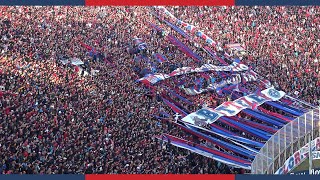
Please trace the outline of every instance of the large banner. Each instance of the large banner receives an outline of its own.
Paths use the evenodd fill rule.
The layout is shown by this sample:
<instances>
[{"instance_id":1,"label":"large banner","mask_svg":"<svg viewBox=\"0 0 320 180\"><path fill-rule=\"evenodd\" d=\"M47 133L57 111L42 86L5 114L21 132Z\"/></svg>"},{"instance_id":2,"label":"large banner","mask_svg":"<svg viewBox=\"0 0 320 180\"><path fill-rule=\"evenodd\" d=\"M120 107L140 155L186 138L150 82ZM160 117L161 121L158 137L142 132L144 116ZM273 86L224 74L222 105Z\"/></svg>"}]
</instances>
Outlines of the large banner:
<instances>
[{"instance_id":1,"label":"large banner","mask_svg":"<svg viewBox=\"0 0 320 180\"><path fill-rule=\"evenodd\" d=\"M165 8L166 7L160 6L156 6L155 8L161 13L163 13L168 16L171 20L173 22L177 25L182 27L188 31L193 33L197 36L204 40L205 40L206 43L212 45L212 46L218 44L209 37L201 31L196 29L198 28L192 25L182 21L179 19L178 19Z\"/></svg>"},{"instance_id":2,"label":"large banner","mask_svg":"<svg viewBox=\"0 0 320 180\"><path fill-rule=\"evenodd\" d=\"M198 68L186 67L179 68L175 70L168 75L173 76L174 76L191 73L198 72L216 71L219 72L237 72L246 71L249 69L248 66L245 65L241 63L233 62L233 63L227 66L217 66L210 64L205 64Z\"/></svg>"},{"instance_id":3,"label":"large banner","mask_svg":"<svg viewBox=\"0 0 320 180\"><path fill-rule=\"evenodd\" d=\"M165 79L170 78L170 76L166 74L158 73L154 74L149 74L142 78L138 80L138 81L142 82L146 84L150 84L148 83L154 84L160 81Z\"/></svg>"},{"instance_id":4,"label":"large banner","mask_svg":"<svg viewBox=\"0 0 320 180\"><path fill-rule=\"evenodd\" d=\"M219 82L216 82L209 84L207 88L201 89L187 88L183 88L186 94L189 95L195 95L210 91L217 91L218 89L222 89L227 87L229 85L237 85L242 82L248 82L257 81L258 78L256 74L254 73L246 73L244 74L235 74Z\"/></svg>"},{"instance_id":5,"label":"large banner","mask_svg":"<svg viewBox=\"0 0 320 180\"><path fill-rule=\"evenodd\" d=\"M179 68L175 70L169 74L160 73L154 74L150 74L145 77L141 78L138 80L136 81L147 81L152 84L154 84L160 81L170 77L177 76L190 73L195 73L213 71L221 71L228 72L226 71L233 72L237 72L246 71L249 69L246 65L239 63L234 62L230 65L226 66L217 66L210 64L205 64L198 68L186 67Z\"/></svg>"},{"instance_id":6,"label":"large banner","mask_svg":"<svg viewBox=\"0 0 320 180\"><path fill-rule=\"evenodd\" d=\"M291 171L298 165L309 157L309 143L307 144L297 151L285 161L284 165L278 169L275 173L276 174L286 174ZM320 137L317 138L311 142L311 150L313 151L320 150ZM314 153L313 155L315 155Z\"/></svg>"},{"instance_id":7,"label":"large banner","mask_svg":"<svg viewBox=\"0 0 320 180\"><path fill-rule=\"evenodd\" d=\"M234 116L236 115L244 109L251 108L251 109L255 109L255 107L259 106L268 101L276 101L282 98L285 94L285 92L276 90L272 87L264 90L259 93L255 93L245 96L242 97L234 101L229 101L222 104L214 109L210 108L204 108L190 114L182 119L182 121L199 126L202 126L206 124L210 124L216 121L219 117L226 116Z\"/></svg>"}]
</instances>

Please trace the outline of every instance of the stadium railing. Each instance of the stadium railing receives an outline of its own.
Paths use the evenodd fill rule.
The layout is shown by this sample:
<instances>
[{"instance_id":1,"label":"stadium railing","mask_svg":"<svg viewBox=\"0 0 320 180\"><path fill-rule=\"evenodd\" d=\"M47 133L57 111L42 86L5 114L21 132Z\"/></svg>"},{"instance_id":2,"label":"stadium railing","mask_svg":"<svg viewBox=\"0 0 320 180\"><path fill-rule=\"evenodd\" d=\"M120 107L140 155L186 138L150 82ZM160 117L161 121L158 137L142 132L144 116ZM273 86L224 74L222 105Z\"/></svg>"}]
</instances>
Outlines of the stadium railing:
<instances>
[{"instance_id":1,"label":"stadium railing","mask_svg":"<svg viewBox=\"0 0 320 180\"><path fill-rule=\"evenodd\" d=\"M253 161L251 168L252 168L251 173L254 174L274 174L285 164L286 160L290 157L297 151L309 143L308 136L311 135L311 139L313 140L320 136L320 106L314 109L295 119L289 123L284 126L270 138L260 150ZM295 164L295 168L298 164Z\"/></svg>"}]
</instances>

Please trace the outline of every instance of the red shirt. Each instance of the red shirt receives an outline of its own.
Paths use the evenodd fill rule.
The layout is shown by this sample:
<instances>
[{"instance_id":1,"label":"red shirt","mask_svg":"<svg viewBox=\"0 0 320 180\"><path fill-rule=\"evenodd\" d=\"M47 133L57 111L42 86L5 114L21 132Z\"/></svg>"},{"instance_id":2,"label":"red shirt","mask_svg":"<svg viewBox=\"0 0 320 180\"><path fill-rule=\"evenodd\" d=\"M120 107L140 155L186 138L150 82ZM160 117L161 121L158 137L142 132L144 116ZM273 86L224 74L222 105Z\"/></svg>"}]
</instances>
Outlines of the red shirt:
<instances>
[{"instance_id":1,"label":"red shirt","mask_svg":"<svg viewBox=\"0 0 320 180\"><path fill-rule=\"evenodd\" d=\"M10 107L8 107L4 110L6 115L9 115L10 111Z\"/></svg>"},{"instance_id":2,"label":"red shirt","mask_svg":"<svg viewBox=\"0 0 320 180\"><path fill-rule=\"evenodd\" d=\"M23 157L28 157L28 152L26 151L24 151L23 155L25 156Z\"/></svg>"}]
</instances>

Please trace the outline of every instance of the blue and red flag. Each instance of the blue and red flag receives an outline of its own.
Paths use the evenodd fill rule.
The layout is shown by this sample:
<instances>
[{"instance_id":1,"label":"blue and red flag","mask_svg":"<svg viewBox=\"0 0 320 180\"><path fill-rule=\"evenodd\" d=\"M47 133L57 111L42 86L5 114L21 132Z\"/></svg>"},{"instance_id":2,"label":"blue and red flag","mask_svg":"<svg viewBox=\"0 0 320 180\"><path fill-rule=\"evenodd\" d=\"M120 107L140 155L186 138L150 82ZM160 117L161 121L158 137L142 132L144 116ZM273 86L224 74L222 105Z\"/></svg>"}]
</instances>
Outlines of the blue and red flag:
<instances>
[{"instance_id":1,"label":"blue and red flag","mask_svg":"<svg viewBox=\"0 0 320 180\"><path fill-rule=\"evenodd\" d=\"M154 56L156 60L160 63L162 63L168 60L167 59L165 56L158 53L156 53L152 56Z\"/></svg>"}]
</instances>

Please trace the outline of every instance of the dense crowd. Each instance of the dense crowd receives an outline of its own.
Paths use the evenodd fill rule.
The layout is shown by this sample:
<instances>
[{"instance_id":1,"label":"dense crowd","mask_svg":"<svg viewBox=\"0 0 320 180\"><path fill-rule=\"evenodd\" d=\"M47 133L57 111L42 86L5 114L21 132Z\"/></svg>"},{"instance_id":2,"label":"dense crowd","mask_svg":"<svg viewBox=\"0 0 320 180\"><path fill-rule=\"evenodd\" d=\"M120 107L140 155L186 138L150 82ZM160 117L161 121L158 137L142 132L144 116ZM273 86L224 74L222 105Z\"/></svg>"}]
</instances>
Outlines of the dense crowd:
<instances>
[{"instance_id":1,"label":"dense crowd","mask_svg":"<svg viewBox=\"0 0 320 180\"><path fill-rule=\"evenodd\" d=\"M179 17L187 22L197 26L222 46L231 43L241 43L243 47L247 50L249 54L244 60L247 64L252 65L256 71L262 76L272 81L275 86L280 89L313 104L318 104L320 89L319 57L320 41L319 33L320 25L320 13L317 7L308 6L308 7L243 7L219 8L221 7L200 7L195 9L192 7L167 8L177 17Z\"/></svg>"},{"instance_id":2,"label":"dense crowd","mask_svg":"<svg viewBox=\"0 0 320 180\"><path fill-rule=\"evenodd\" d=\"M0 148L0 174L21 174L103 173L243 173L243 170L229 167L214 160L164 144L155 137L163 132L187 139L195 138L169 123L157 120L152 116L161 112L168 112L170 118L174 117L172 110L161 101L160 95L166 93L166 86L186 96L177 86L179 79L174 78L161 82L153 89L135 81L144 75L143 69L150 69L157 62L150 57L154 53L160 53L167 57L168 61L157 64L156 72L168 73L178 67L190 66L198 67L203 64L195 62L176 47L165 37L160 35L150 27L150 23L156 24L164 30L176 36L192 50L207 60L209 56L194 45L192 41L184 39L178 34L160 22L153 16L149 7L100 7L94 8L72 7L0 7L0 14ZM320 45L319 31L320 27L320 9L316 7L252 7L167 7L176 16L185 21L198 26L223 46L229 43L238 42L243 44L250 54L242 59L261 75L271 80L276 87L317 106L320 93L319 53ZM188 97L192 105L181 102L188 112L196 111L204 105L215 106L229 99L214 93L207 93ZM132 46L132 38L143 38L148 46L148 61L137 54L131 54L127 52ZM85 64L81 67L63 64L62 59L80 58ZM192 82L199 77L196 73L180 77L187 82ZM205 76L213 76L213 72L201 74ZM212 64L222 64L212 60Z\"/></svg>"}]
</instances>

